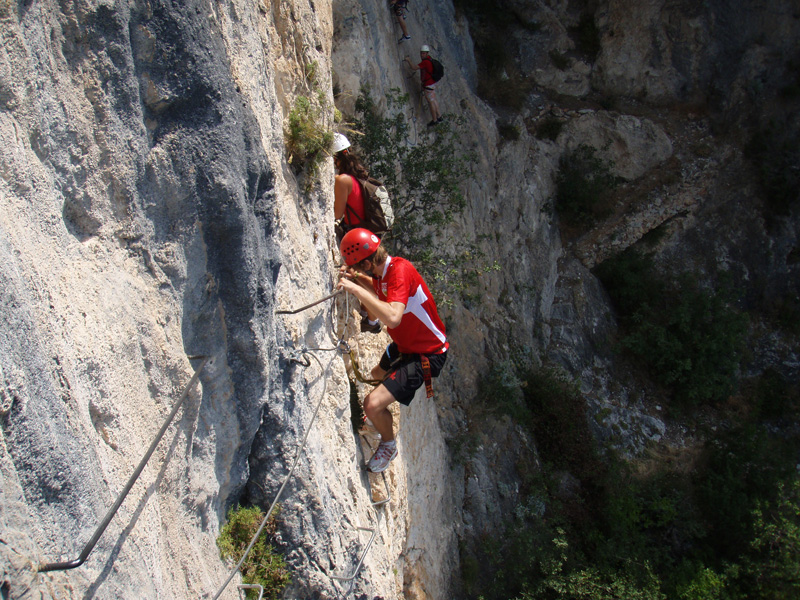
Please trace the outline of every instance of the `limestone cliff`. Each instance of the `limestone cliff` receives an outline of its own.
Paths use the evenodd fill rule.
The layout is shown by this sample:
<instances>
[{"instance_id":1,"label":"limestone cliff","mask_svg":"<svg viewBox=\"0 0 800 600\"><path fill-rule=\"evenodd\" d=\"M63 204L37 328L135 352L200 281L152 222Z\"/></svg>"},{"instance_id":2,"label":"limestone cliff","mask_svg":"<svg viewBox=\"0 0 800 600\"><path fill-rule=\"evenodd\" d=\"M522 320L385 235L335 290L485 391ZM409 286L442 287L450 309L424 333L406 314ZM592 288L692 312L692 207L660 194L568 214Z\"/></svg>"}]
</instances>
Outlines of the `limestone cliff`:
<instances>
[{"instance_id":1,"label":"limestone cliff","mask_svg":"<svg viewBox=\"0 0 800 600\"><path fill-rule=\"evenodd\" d=\"M211 598L228 574L214 543L228 508L240 501L271 503L308 433L307 443L281 501L280 544L294 575L286 598L333 598L349 589L330 577L352 573L371 535L358 527L378 530L353 587L356 597L445 599L460 596L459 544L491 531L514 501L514 448L536 445L510 423L487 419L479 436L480 450L467 465L454 460L450 443L468 428L479 379L493 362L526 347L537 362L556 362L578 377L591 410L613 415L597 425L601 438L623 421L632 433L612 441L634 455L649 441L681 437L637 389L609 383L617 373L606 339L615 326L606 297L589 268L661 226L659 258L664 269L727 267L753 304L769 294L797 297L797 211L768 224L735 127L746 125L755 106L767 117L791 112L770 94L796 54L799 20L793 3L775 0L758 9L730 8L726 2L505 2L520 26L509 30L514 72L533 84L519 109L494 108L478 96L484 66L464 13L449 3L409 3L410 42L397 45L398 30L385 3L350 0L314 2L209 2L0 1L0 271L3 323L0 332L0 595L16 598ZM444 312L453 349L432 401L421 396L398 413L400 457L386 474L392 501L378 512L371 507L358 441L351 426L349 372L335 346L343 332L365 366L373 362L385 340L357 334L343 298L294 315L275 315L330 294L338 261L331 220L333 166L326 160L316 177L288 162L283 127L297 96L315 93L328 108L325 125L333 127L333 102L348 117L364 83L377 93L397 87L413 97L406 116L421 130L428 116L417 99L419 82L400 62L427 42L448 70L438 90L443 112L467 118L463 147L476 153L475 178L465 184L467 207L445 233L471 239L503 268L482 278L479 303L458 303ZM559 157L583 143L603 152L625 183L616 213L581 238L562 241L552 203ZM37 575L37 564L75 558L148 447L202 357L210 360L155 455L87 562L75 570ZM765 326L750 368L776 364L797 377L797 347ZM602 43L594 56L581 52L571 32L587 10L596 18ZM535 137L537 123L552 116L564 124L553 142ZM515 126L516 140L500 136L497 120ZM234 580L221 597L238 598Z\"/></svg>"}]
</instances>

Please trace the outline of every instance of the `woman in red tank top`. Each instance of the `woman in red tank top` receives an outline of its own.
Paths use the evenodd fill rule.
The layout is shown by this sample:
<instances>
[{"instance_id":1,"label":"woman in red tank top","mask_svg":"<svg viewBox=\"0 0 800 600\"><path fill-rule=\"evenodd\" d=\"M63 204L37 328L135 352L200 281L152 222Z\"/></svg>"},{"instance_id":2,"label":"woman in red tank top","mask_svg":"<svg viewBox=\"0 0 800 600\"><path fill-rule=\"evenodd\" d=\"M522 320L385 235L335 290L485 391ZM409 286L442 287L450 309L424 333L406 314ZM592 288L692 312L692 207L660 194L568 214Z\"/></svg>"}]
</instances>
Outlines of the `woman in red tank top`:
<instances>
[{"instance_id":1,"label":"woman in red tank top","mask_svg":"<svg viewBox=\"0 0 800 600\"><path fill-rule=\"evenodd\" d=\"M349 152L350 144L346 137L337 133L334 140L334 164L336 171L334 190L334 216L336 221L342 219L346 230L360 225L364 218L364 204L362 190L357 179L368 179L368 172L355 155Z\"/></svg>"}]
</instances>

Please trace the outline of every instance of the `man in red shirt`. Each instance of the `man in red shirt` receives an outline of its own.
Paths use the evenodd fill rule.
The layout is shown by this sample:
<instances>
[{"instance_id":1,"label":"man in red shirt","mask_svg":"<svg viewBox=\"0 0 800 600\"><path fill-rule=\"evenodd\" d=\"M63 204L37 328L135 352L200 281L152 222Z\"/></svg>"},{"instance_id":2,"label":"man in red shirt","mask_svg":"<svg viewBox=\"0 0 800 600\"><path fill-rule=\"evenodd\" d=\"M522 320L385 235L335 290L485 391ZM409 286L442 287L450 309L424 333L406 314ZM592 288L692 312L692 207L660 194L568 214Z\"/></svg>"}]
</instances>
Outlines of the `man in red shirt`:
<instances>
[{"instance_id":1,"label":"man in red shirt","mask_svg":"<svg viewBox=\"0 0 800 600\"><path fill-rule=\"evenodd\" d=\"M431 397L430 378L438 376L445 362L448 345L445 328L438 314L435 302L424 280L410 262L402 258L390 256L380 244L380 239L366 229L358 228L347 232L340 243L340 252L347 265L341 272L338 287L354 295L368 311L370 319L383 321L393 341L371 373L373 379L383 381L364 399L364 412L381 436L381 443L368 464L369 471L378 472L384 471L397 454L392 415L388 408L395 400L407 406L413 398L417 389L424 383Z\"/></svg>"},{"instance_id":2,"label":"man in red shirt","mask_svg":"<svg viewBox=\"0 0 800 600\"><path fill-rule=\"evenodd\" d=\"M412 70L419 70L421 78L423 92L427 100L431 111L432 121L428 123L428 127L431 127L442 121L442 119L435 93L435 87L436 83L433 79L433 64L429 55L430 49L427 45L423 45L420 50L420 54L421 62L415 65L411 62L409 56L405 56L404 60L408 63Z\"/></svg>"}]
</instances>

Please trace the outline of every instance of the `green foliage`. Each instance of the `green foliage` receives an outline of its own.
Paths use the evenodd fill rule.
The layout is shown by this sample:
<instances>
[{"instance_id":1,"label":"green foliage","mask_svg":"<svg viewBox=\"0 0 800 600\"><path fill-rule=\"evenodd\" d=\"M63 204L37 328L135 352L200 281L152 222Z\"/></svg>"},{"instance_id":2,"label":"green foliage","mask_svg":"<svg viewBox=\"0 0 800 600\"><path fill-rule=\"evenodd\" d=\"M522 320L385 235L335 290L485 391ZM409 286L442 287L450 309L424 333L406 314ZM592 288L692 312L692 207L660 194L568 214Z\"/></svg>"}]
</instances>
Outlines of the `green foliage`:
<instances>
[{"instance_id":1,"label":"green foliage","mask_svg":"<svg viewBox=\"0 0 800 600\"><path fill-rule=\"evenodd\" d=\"M324 114L328 110L321 106L318 101L305 96L298 96L292 109L289 113L286 132L286 142L289 162L299 169L307 166L310 175L315 175L322 161L327 155L333 141L333 132L327 124Z\"/></svg>"},{"instance_id":2,"label":"green foliage","mask_svg":"<svg viewBox=\"0 0 800 600\"><path fill-rule=\"evenodd\" d=\"M800 418L800 385L796 382L791 382L775 369L770 368L765 371L750 384L753 409L756 415L767 419L797 422Z\"/></svg>"},{"instance_id":3,"label":"green foliage","mask_svg":"<svg viewBox=\"0 0 800 600\"><path fill-rule=\"evenodd\" d=\"M513 125L514 124L498 121L497 126L498 132L501 138L502 139L508 141L516 141L520 139L520 132L517 126Z\"/></svg>"},{"instance_id":4,"label":"green foliage","mask_svg":"<svg viewBox=\"0 0 800 600\"><path fill-rule=\"evenodd\" d=\"M538 450L542 456L556 468L566 470L587 483L594 483L603 473L603 466L596 451L593 437L589 429L586 413L586 404L576 385L563 374L551 369L538 369L529 373L523 391L525 402L531 418L529 425L534 433Z\"/></svg>"},{"instance_id":5,"label":"green foliage","mask_svg":"<svg viewBox=\"0 0 800 600\"><path fill-rule=\"evenodd\" d=\"M568 559L569 545L561 529L558 536L552 540L553 546L558 550L545 566L545 576L535 590L523 593L518 600L534 600L556 598L563 598L573 600L666 600L666 596L660 591L660 582L648 563L618 570L600 569L593 567L578 568L565 570Z\"/></svg>"},{"instance_id":6,"label":"green foliage","mask_svg":"<svg viewBox=\"0 0 800 600\"><path fill-rule=\"evenodd\" d=\"M318 71L319 67L318 62L315 60L304 65L304 74L306 79L312 86L316 87L318 80Z\"/></svg>"},{"instance_id":7,"label":"green foliage","mask_svg":"<svg viewBox=\"0 0 800 600\"><path fill-rule=\"evenodd\" d=\"M278 598L291 579L282 557L269 543L269 539L275 533L276 527L275 518L277 514L277 508L270 517L261 534L242 565L241 570L244 583L263 585L265 598ZM264 512L257 506L247 508L238 506L228 512L228 522L222 527L217 542L221 557L234 563L238 562L264 519ZM255 590L247 590L248 597L253 598L257 597Z\"/></svg>"},{"instance_id":8,"label":"green foliage","mask_svg":"<svg viewBox=\"0 0 800 600\"><path fill-rule=\"evenodd\" d=\"M796 478L787 484L778 482L777 497L774 502L759 502L752 513L754 536L749 545L749 551L744 558L740 576L740 587L747 591L747 598L769 600L788 600L800 597L800 481Z\"/></svg>"},{"instance_id":9,"label":"green foliage","mask_svg":"<svg viewBox=\"0 0 800 600\"><path fill-rule=\"evenodd\" d=\"M620 345L642 360L659 382L673 389L679 404L689 406L721 400L731 392L736 383L747 330L747 318L730 307L725 294L703 290L691 276L683 275L676 281L668 281L656 275L650 259L630 250L601 264L595 271L606 288L615 304L626 332Z\"/></svg>"},{"instance_id":10,"label":"green foliage","mask_svg":"<svg viewBox=\"0 0 800 600\"><path fill-rule=\"evenodd\" d=\"M706 567L700 567L690 582L680 589L678 597L682 600L722 600L729 597L725 592L727 577L723 574L716 573L713 569Z\"/></svg>"},{"instance_id":11,"label":"green foliage","mask_svg":"<svg viewBox=\"0 0 800 600\"><path fill-rule=\"evenodd\" d=\"M722 435L713 441L709 448L706 471L698 477L696 485L699 506L709 527L709 544L714 548L714 555L731 561L735 559L755 533L752 511L758 502L773 502L780 483L795 474L796 457L800 451L800 441L797 436L791 437L771 434L765 427L755 424L746 424Z\"/></svg>"},{"instance_id":12,"label":"green foliage","mask_svg":"<svg viewBox=\"0 0 800 600\"><path fill-rule=\"evenodd\" d=\"M410 145L411 130L404 111L409 98L393 89L387 97L387 115L381 114L367 90L363 90L356 103L357 118L355 128L363 134L357 142L360 149L369 161L371 175L381 180L389 192L395 216L393 230L384 237L384 242L394 245L396 251L413 262L436 292L437 305L450 306L456 297L468 302L479 299L474 291L483 274L500 269L496 263L488 263L474 241L461 238L445 237L447 232L445 226L464 210L466 201L463 190L472 175L473 155L464 150L460 137L465 122L459 118L448 118L436 128L435 132L421 131L417 145Z\"/></svg>"},{"instance_id":13,"label":"green foliage","mask_svg":"<svg viewBox=\"0 0 800 600\"><path fill-rule=\"evenodd\" d=\"M611 165L597 156L595 150L589 146L583 144L574 150L563 155L559 162L559 169L556 176L556 209L564 223L570 227L588 229L598 220L609 213L604 207L604 203L618 184L618 178L611 174Z\"/></svg>"},{"instance_id":14,"label":"green foliage","mask_svg":"<svg viewBox=\"0 0 800 600\"><path fill-rule=\"evenodd\" d=\"M700 289L694 281L684 277L673 294L669 295L675 303L645 309L632 315L630 332L622 341L623 346L646 361L651 370L659 381L675 390L680 403L692 405L722 400L732 391L736 383L747 327L746 317L730 309L722 296Z\"/></svg>"},{"instance_id":15,"label":"green foliage","mask_svg":"<svg viewBox=\"0 0 800 600\"><path fill-rule=\"evenodd\" d=\"M800 452L800 433L790 423L783 431L759 422L763 398L784 392L789 384L773 373L746 390L739 402L752 408L744 413L750 420L730 430L717 433L692 469L634 469L606 449L603 461L589 430L578 386L559 373L548 369L526 370L514 359L496 364L479 390L482 398L518 420L534 441L543 469L520 459L517 464L519 478L517 510L510 511L502 530L460 547L467 597L487 600L620 599L742 600L797 597L800 580L800 488L796 463ZM565 470L577 480L565 488ZM632 296L650 297L645 288Z\"/></svg>"},{"instance_id":16,"label":"green foliage","mask_svg":"<svg viewBox=\"0 0 800 600\"><path fill-rule=\"evenodd\" d=\"M479 396L483 401L503 414L508 414L513 420L523 423L528 423L531 418L530 412L524 401L522 389L525 384L519 375L518 370L511 361L506 360L494 364L487 375L482 378L479 383Z\"/></svg>"}]
</instances>

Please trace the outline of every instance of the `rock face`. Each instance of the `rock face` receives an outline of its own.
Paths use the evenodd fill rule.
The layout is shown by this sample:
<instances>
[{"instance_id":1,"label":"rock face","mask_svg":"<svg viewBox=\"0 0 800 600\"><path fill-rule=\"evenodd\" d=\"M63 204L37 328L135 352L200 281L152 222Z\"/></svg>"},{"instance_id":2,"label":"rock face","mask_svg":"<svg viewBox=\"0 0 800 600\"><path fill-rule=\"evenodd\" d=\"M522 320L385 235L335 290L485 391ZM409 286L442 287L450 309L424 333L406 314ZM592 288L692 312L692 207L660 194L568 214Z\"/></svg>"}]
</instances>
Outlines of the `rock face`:
<instances>
[{"instance_id":1,"label":"rock face","mask_svg":"<svg viewBox=\"0 0 800 600\"><path fill-rule=\"evenodd\" d=\"M763 89L773 89L796 49L799 23L794 3L775 0L760 9L729 8L728 3L600 2L594 15L602 44L594 61L577 51L572 32L582 16L567 2L508 3L531 26L510 32L523 72L537 85L520 111L494 110L475 95L479 76L467 20L448 3L412 4L407 22L413 41L397 45L398 29L387 6L363 1L186 3L0 2L0 395L0 592L15 598L212 598L229 573L214 544L228 509L239 501L269 505L297 462L281 500L280 545L294 576L286 598L333 598L349 589L330 576L350 574L365 559L352 588L357 597L433 599L459 597L459 545L499 525L503 509L515 505L513 449L523 433L506 421L488 419L469 458L458 461L454 443L468 430L479 379L493 363L517 352L561 365L581 380L596 434L632 454L668 433L669 424L624 386L608 384L616 371L607 341L615 326L606 297L588 269L660 226L667 234L657 246L657 258L666 271L689 263L703 273L725 266L754 306L768 293L798 296L797 213L769 226L760 215L761 200L735 134L716 136L719 125L702 107L662 113L652 107L707 100L730 124L742 123ZM437 90L442 110L467 118L462 146L476 155L475 178L465 183L466 209L440 236L462 236L501 267L480 279L481 303L458 302L443 311L453 347L432 401L419 394L410 407L396 410L401 455L385 476L392 502L378 511L371 506L359 443L351 425L348 363L335 348L345 338L366 371L389 338L358 335L353 305L342 297L295 315L275 315L330 294L338 259L331 223L332 165L326 160L315 179L287 161L283 127L298 95L315 96L326 108L324 125L332 126L333 102L348 118L363 84L384 107L383 92L396 87L412 97L406 116L421 129L429 118L419 101L419 78L401 63L428 43L447 70ZM627 195L616 214L581 238L562 244L552 203L559 156L580 144L591 144L615 165ZM76 570L36 574L37 564L75 559L125 484L203 357L208 360L178 416L87 562ZM797 374L796 346L769 331L761 337L752 370L775 364ZM556 140L540 140L526 130L552 115L565 124ZM518 139L503 139L495 126L499 117L517 127ZM599 92L621 99L612 111L591 100ZM570 58L566 70L554 66L550 50ZM235 580L220 597L236 598Z\"/></svg>"}]
</instances>

